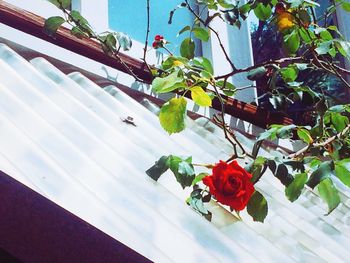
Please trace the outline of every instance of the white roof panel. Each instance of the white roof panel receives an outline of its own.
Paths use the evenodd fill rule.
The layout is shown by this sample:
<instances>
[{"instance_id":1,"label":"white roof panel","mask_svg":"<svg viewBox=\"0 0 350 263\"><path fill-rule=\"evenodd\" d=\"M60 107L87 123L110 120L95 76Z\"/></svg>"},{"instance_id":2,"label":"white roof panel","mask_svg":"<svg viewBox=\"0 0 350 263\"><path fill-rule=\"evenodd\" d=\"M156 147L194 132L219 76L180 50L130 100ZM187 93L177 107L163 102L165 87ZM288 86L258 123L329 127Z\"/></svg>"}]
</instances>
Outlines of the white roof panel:
<instances>
[{"instance_id":1,"label":"white roof panel","mask_svg":"<svg viewBox=\"0 0 350 263\"><path fill-rule=\"evenodd\" d=\"M146 176L145 172L160 156L169 154L194 155L196 162L213 163L228 156L231 148L219 136L213 125L202 120L196 122L188 120L189 128L185 132L169 137L161 128L155 115L116 88L108 86L105 91L79 73L65 75L43 58L36 58L29 63L5 45L0 45L0 148L0 168L24 184L150 259L159 262L336 262L346 262L350 255L348 248L350 244L349 227L349 193L345 188L342 194L345 204L328 217L324 217L322 208L317 197L307 191L297 202L291 203L284 197L283 188L274 178L267 176L257 185L267 198L270 208L266 224L254 223L245 215L246 221L237 222L232 215L213 203L212 209L221 214L210 223L190 209L184 202L187 193L183 192L171 176L163 176L158 184ZM134 118L136 127L122 121L129 116ZM242 136L238 135L247 146L252 143Z\"/></svg>"}]
</instances>

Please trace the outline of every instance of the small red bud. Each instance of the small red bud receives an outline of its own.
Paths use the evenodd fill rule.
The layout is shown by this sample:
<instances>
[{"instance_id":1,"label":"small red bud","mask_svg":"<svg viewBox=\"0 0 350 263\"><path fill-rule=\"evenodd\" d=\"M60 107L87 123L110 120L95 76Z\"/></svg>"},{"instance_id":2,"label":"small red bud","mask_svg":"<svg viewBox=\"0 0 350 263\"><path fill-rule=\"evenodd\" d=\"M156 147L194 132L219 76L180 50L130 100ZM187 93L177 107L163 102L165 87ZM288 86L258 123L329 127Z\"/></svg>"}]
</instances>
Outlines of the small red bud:
<instances>
[{"instance_id":1,"label":"small red bud","mask_svg":"<svg viewBox=\"0 0 350 263\"><path fill-rule=\"evenodd\" d=\"M156 41L160 41L164 39L165 38L161 35L156 35L155 38Z\"/></svg>"},{"instance_id":2,"label":"small red bud","mask_svg":"<svg viewBox=\"0 0 350 263\"><path fill-rule=\"evenodd\" d=\"M277 3L275 7L275 11L277 14L281 14L286 11L285 5L282 3Z\"/></svg>"}]
</instances>

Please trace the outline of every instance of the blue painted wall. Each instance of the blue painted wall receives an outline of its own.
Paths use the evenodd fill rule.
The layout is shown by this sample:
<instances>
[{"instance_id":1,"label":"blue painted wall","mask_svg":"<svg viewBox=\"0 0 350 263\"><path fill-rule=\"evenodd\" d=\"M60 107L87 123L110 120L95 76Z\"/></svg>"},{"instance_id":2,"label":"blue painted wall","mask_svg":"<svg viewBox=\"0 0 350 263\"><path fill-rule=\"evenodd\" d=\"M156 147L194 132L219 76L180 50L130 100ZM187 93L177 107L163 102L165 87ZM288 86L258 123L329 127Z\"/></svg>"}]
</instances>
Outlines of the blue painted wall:
<instances>
[{"instance_id":1,"label":"blue painted wall","mask_svg":"<svg viewBox=\"0 0 350 263\"><path fill-rule=\"evenodd\" d=\"M146 9L146 0L109 0L109 27L113 30L127 33L133 39L143 43L145 41L147 16ZM181 0L150 0L151 10L151 29L150 38L151 44L156 34L161 34L169 41L174 44L168 47L173 51L177 50L184 36L177 38L176 35L184 26L191 24L193 20L191 14L185 9L181 9L176 11L171 25L168 24L169 12L182 2Z\"/></svg>"}]
</instances>

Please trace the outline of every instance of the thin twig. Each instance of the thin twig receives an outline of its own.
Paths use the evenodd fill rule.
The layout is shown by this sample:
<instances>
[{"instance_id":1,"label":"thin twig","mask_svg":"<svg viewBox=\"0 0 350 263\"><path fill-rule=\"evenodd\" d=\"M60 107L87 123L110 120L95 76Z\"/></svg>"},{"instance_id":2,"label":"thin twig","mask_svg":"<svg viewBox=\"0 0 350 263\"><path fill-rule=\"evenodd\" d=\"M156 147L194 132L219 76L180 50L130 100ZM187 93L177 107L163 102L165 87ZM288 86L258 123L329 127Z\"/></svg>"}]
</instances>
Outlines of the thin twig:
<instances>
[{"instance_id":1,"label":"thin twig","mask_svg":"<svg viewBox=\"0 0 350 263\"><path fill-rule=\"evenodd\" d=\"M224 117L225 117L225 104L220 93L219 92L215 84L213 86L216 94L220 102L221 106L221 113L220 111L222 126L224 133L225 137L231 144L233 148L234 152L234 156L237 157L238 157L237 148L237 144L233 141L231 139L228 135L228 133ZM224 87L225 85L227 83L224 83Z\"/></svg>"},{"instance_id":2,"label":"thin twig","mask_svg":"<svg viewBox=\"0 0 350 263\"><path fill-rule=\"evenodd\" d=\"M350 75L350 70L345 69L335 64L331 65L338 70L345 74Z\"/></svg>"},{"instance_id":3,"label":"thin twig","mask_svg":"<svg viewBox=\"0 0 350 263\"><path fill-rule=\"evenodd\" d=\"M82 32L86 33L89 38L94 39L99 42L100 42L100 44L105 46L105 44L96 33L91 30L91 32L84 29L81 24L79 20L75 19L63 6L60 2L60 8L63 12L64 14L68 16L71 21L75 23L75 24ZM128 65L119 57L118 52L119 54L119 49L116 50L112 49L109 48L109 50L122 66L126 69L128 73L134 77L136 81L143 82L145 82L146 81L138 77Z\"/></svg>"},{"instance_id":4,"label":"thin twig","mask_svg":"<svg viewBox=\"0 0 350 263\"><path fill-rule=\"evenodd\" d=\"M146 6L147 20L146 35L145 40L145 44L144 48L143 57L144 65L142 66L147 66L148 69L151 74L151 69L146 59L147 55L148 42L150 30L150 0L146 0L147 8Z\"/></svg>"},{"instance_id":5,"label":"thin twig","mask_svg":"<svg viewBox=\"0 0 350 263\"><path fill-rule=\"evenodd\" d=\"M233 70L236 70L236 68L234 64L230 58L223 44L219 34L216 30L206 23L193 9L190 5L188 1L189 0L185 0L185 2L189 11L204 25L208 27L211 32L213 32L217 39L219 43L221 49L226 59L230 65Z\"/></svg>"}]
</instances>

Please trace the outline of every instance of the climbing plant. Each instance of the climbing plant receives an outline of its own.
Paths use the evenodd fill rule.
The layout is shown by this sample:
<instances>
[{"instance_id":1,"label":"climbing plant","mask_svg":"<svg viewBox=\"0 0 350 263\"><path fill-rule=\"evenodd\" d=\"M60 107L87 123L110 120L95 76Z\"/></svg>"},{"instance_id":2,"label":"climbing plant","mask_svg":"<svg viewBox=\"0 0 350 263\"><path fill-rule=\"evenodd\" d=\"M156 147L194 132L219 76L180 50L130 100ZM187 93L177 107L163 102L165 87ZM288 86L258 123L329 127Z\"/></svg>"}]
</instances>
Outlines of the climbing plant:
<instances>
[{"instance_id":1,"label":"climbing plant","mask_svg":"<svg viewBox=\"0 0 350 263\"><path fill-rule=\"evenodd\" d=\"M162 50L168 55L159 66L152 66L147 63L150 20L150 2L147 0L147 14L148 20L145 24L146 36L143 61L153 78L152 91L159 94L172 92L176 95L163 104L159 113L159 120L162 127L170 134L182 132L186 127L187 95L200 107L211 107L213 98L217 98L221 105L221 110L215 119L218 126L222 128L224 137L232 147L232 155L226 160L218 160L213 164L195 164L193 158L173 155L162 156L146 173L156 181L169 169L182 187L192 189L190 196L186 201L191 207L210 220L211 213L204 204L214 200L228 208L238 216L240 211L246 209L255 221L263 222L268 212L268 204L265 198L254 185L269 171L285 186L286 198L293 202L300 196L304 188L317 189L319 196L328 206L329 214L342 202L336 186L340 184L350 187L350 104L338 104L327 97L322 89L316 90L309 87L307 81L301 81L299 76L308 71L335 76L348 91L350 86L347 81L350 71L343 67L342 61L350 58L350 44L341 34L336 26L327 24L328 18L338 7L350 12L350 3L343 0L336 0L334 4L328 8L324 16L318 17L314 13L320 4L311 0L250 0L243 2L232 0L195 0L196 8L187 0L182 1L170 12L169 23L173 20L178 9L187 9L194 17L193 23L185 26L178 34L186 36L180 46L178 55L172 54L167 47L172 44L166 40L166 36L156 35L150 48ZM249 80L254 81L264 78L272 101L277 105L285 100L292 104L300 103L306 97L313 102L308 106L309 119L308 125L272 125L265 131L258 135L252 149L245 149L225 122L225 105L227 96L233 96L240 88L231 81L233 76L244 72ZM281 57L268 59L245 68L238 68L230 57L220 38L220 34L213 25L213 20L221 20L233 27L240 28L242 24L249 16L254 16L276 30L280 36L277 40L279 45L283 50ZM45 31L53 36L61 25L68 24L73 35L79 38L89 38L99 42L106 54L114 57L138 81L144 81L136 76L119 55L121 51L129 50L132 43L130 37L120 32L104 32L99 34L94 31L87 20L76 10L68 10L71 0L48 0L63 11L63 16L49 17L45 23ZM207 57L195 57L196 39L206 42L215 37L219 44L223 57L229 65L225 74L218 75ZM270 157L258 155L265 140L285 139L302 141L304 145L299 151L283 155L277 152L272 152ZM206 167L207 172L203 173L196 172L196 166ZM241 158L248 164L243 168L237 163ZM281 86L289 90L287 94L281 91Z\"/></svg>"}]
</instances>

